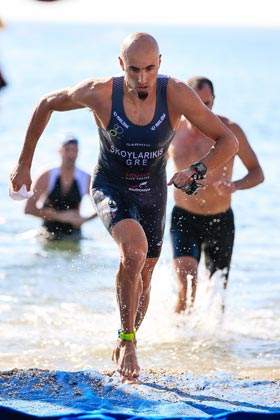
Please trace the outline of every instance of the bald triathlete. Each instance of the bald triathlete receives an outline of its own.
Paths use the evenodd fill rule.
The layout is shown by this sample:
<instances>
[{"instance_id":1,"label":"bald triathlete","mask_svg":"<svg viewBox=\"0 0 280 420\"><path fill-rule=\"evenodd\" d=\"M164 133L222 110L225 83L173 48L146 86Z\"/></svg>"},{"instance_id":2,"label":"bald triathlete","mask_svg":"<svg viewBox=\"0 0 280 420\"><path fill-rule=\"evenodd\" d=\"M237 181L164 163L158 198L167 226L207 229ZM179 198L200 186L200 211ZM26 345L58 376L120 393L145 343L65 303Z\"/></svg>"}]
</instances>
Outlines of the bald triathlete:
<instances>
[{"instance_id":1,"label":"bald triathlete","mask_svg":"<svg viewBox=\"0 0 280 420\"><path fill-rule=\"evenodd\" d=\"M90 78L73 87L69 87L49 94L41 98L32 116L18 163L10 177L13 190L18 191L24 183L29 190L31 184L30 169L36 145L53 112L87 108L91 110L99 130L100 144L100 152L92 183L92 196L99 216L115 241L119 249L120 257L119 267L116 276L116 290L118 306L120 314L120 327L116 345L113 351L113 360L118 363L118 371L123 382L135 382L139 375L140 369L137 358L136 334L145 316L149 303L152 273L160 255L165 219L167 184L185 189L193 180L203 178L207 171L222 165L238 151L238 142L233 134L203 103L187 84L174 78L159 75L161 56L157 42L149 33L138 32L128 35L122 43L119 61L124 77ZM177 173L167 183L165 174L166 152L182 115L190 120L209 137L215 141L215 147L200 156L198 161Z\"/></svg>"}]
</instances>

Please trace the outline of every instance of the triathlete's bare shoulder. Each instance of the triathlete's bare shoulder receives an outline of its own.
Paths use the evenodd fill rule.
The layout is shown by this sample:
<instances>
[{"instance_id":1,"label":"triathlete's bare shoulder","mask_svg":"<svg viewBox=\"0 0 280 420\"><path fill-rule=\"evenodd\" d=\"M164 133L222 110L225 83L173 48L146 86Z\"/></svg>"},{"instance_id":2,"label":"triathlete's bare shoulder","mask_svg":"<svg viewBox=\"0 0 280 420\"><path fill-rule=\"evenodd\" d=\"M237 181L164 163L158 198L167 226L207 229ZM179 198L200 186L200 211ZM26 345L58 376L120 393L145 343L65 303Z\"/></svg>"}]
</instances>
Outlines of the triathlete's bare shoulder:
<instances>
[{"instance_id":1,"label":"triathlete's bare shoulder","mask_svg":"<svg viewBox=\"0 0 280 420\"><path fill-rule=\"evenodd\" d=\"M87 79L81 82L73 87L69 90L69 94L74 98L74 100L86 107L93 109L99 108L100 105L104 106L104 102L105 102L111 98L112 90L112 77L108 77L106 78L93 78Z\"/></svg>"},{"instance_id":2,"label":"triathlete's bare shoulder","mask_svg":"<svg viewBox=\"0 0 280 420\"><path fill-rule=\"evenodd\" d=\"M244 136L245 138L245 134L240 125L235 122L224 116L218 115L219 119L233 132L238 139L240 141Z\"/></svg>"}]
</instances>

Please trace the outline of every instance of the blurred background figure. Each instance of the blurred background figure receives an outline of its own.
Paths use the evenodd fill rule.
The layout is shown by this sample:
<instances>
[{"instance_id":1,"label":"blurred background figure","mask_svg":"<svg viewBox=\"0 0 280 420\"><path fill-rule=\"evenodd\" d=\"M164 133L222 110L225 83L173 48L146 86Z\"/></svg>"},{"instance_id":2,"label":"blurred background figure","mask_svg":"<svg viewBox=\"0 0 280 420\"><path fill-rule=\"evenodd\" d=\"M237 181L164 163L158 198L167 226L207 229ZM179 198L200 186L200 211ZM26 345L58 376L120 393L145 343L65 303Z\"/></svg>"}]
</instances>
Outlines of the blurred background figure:
<instances>
[{"instance_id":1,"label":"blurred background figure","mask_svg":"<svg viewBox=\"0 0 280 420\"><path fill-rule=\"evenodd\" d=\"M7 84L6 80L5 79L1 70L1 66L0 68L0 89L4 88ZM3 29L4 27L4 23L2 19L1 18L0 16L0 29Z\"/></svg>"},{"instance_id":2,"label":"blurred background figure","mask_svg":"<svg viewBox=\"0 0 280 420\"><path fill-rule=\"evenodd\" d=\"M263 182L264 175L256 155L251 147L245 134L241 127L227 118L219 115L220 120L235 134L239 142L239 150L237 154L247 171L244 177L233 181L232 176L235 157L229 160L227 164L208 173L205 180L205 186L199 189L197 195L187 195L178 189L174 189L174 197L175 205L172 212L170 229L173 251L173 261L178 283L178 292L175 312L179 313L187 308L187 298L188 280L191 285L191 292L190 307L193 306L196 296L198 265L203 253L205 257L205 264L211 279L214 274L220 270L224 290L227 285L232 255L235 232L234 217L231 207L231 196L235 191L249 189ZM215 144L211 139L207 138L192 124L186 118L182 118L169 150L169 154L173 159L175 173L187 167L190 163L195 161ZM195 91L206 106L212 110L215 97L213 83L205 77L194 77L187 82Z\"/></svg>"},{"instance_id":3,"label":"blurred background figure","mask_svg":"<svg viewBox=\"0 0 280 420\"><path fill-rule=\"evenodd\" d=\"M80 208L83 197L89 193L90 179L90 175L82 170L76 167L75 163L78 156L78 141L75 137L68 135L61 145L59 151L61 158L61 165L44 171L35 181L33 187L34 195L28 199L25 208L25 214L29 214L40 218L44 221L40 232L45 239L50 240L79 240L82 236L81 228L82 224L96 217L96 212L87 217L80 215Z\"/></svg>"}]
</instances>

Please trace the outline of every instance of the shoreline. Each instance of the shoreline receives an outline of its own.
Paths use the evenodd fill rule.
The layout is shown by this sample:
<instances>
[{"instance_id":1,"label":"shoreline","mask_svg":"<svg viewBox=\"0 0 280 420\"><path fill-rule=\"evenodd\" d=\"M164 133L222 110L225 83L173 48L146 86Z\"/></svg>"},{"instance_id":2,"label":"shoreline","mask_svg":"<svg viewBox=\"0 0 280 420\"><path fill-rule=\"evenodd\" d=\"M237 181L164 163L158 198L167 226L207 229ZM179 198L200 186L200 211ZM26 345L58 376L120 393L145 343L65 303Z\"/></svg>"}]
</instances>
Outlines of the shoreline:
<instances>
[{"instance_id":1,"label":"shoreline","mask_svg":"<svg viewBox=\"0 0 280 420\"><path fill-rule=\"evenodd\" d=\"M184 375L203 376L214 378L218 377L222 374L227 374L232 379L237 380L261 381L263 380L280 382L280 366L276 366L274 367L254 367L240 368L235 372L222 370L216 371L211 370L207 372L203 372L195 370L190 371L180 368L142 368L140 371L140 375L150 375L156 377L165 375L180 376ZM34 376L43 374L53 374L56 372L62 372L59 369L30 367L31 368L14 368L5 370L0 368L0 381L6 378L20 376L23 374L27 374L27 376ZM86 374L93 372L100 375L111 377L118 374L116 369L105 369L101 370L93 369L83 369L74 371L68 370L63 370L63 372L70 373L75 374L83 372Z\"/></svg>"}]
</instances>

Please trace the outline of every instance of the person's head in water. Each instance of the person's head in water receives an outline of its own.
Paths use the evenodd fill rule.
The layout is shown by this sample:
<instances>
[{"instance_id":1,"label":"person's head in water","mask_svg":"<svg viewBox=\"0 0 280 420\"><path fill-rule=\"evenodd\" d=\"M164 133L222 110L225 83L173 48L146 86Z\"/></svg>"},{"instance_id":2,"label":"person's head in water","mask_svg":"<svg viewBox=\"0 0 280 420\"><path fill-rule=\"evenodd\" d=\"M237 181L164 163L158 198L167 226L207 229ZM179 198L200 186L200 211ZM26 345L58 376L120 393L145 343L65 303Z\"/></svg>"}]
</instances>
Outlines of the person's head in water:
<instances>
[{"instance_id":1,"label":"person's head in water","mask_svg":"<svg viewBox=\"0 0 280 420\"><path fill-rule=\"evenodd\" d=\"M119 61L122 69L125 73L125 82L129 92L134 92L140 100L145 100L148 96L156 87L156 82L161 61L158 44L154 37L145 32L135 32L126 37L122 43Z\"/></svg>"},{"instance_id":2,"label":"person's head in water","mask_svg":"<svg viewBox=\"0 0 280 420\"><path fill-rule=\"evenodd\" d=\"M187 84L193 88L199 96L203 103L210 109L212 109L214 101L215 96L214 92L214 88L213 84L210 79L207 78L202 76L197 76L199 77L194 77L188 80Z\"/></svg>"}]
</instances>

